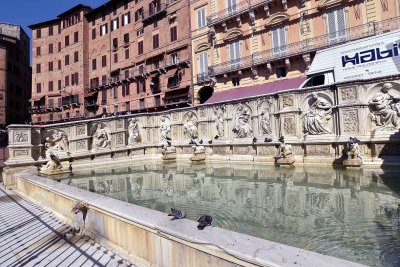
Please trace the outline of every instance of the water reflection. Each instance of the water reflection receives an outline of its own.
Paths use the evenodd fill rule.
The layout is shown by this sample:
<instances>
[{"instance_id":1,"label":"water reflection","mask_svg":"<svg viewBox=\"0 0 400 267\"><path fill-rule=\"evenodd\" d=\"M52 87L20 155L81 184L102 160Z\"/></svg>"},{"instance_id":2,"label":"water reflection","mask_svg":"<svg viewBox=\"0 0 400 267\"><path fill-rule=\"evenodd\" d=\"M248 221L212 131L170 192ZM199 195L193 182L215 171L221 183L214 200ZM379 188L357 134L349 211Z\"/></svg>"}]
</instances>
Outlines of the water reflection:
<instances>
[{"instance_id":1,"label":"water reflection","mask_svg":"<svg viewBox=\"0 0 400 267\"><path fill-rule=\"evenodd\" d=\"M204 213L212 215L216 226L266 239L374 266L400 266L400 200L398 195L400 170L384 170L378 169L348 170L314 167L278 168L263 165L213 164L184 165L151 163L146 165L132 166L112 170L102 169L90 170L86 173L76 173L71 184L77 187L118 199L167 213L172 206L187 212L187 218L195 220Z\"/></svg>"}]
</instances>

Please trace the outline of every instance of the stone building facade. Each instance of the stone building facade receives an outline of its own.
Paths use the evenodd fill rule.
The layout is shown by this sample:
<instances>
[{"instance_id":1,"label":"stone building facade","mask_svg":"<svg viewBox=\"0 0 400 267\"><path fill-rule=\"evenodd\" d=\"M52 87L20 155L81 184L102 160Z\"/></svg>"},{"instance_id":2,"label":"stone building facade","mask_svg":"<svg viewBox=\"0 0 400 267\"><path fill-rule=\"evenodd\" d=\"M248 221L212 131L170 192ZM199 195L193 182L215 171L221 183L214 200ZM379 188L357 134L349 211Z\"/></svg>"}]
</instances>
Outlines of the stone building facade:
<instances>
[{"instance_id":1,"label":"stone building facade","mask_svg":"<svg viewBox=\"0 0 400 267\"><path fill-rule=\"evenodd\" d=\"M316 51L348 41L359 39L399 28L400 5L398 0L345 1L337 0L280 0L274 1L252 0L196 0L191 2L191 20L194 92L195 103L204 103L213 93L237 87L247 87L306 75Z\"/></svg>"},{"instance_id":2,"label":"stone building facade","mask_svg":"<svg viewBox=\"0 0 400 267\"><path fill-rule=\"evenodd\" d=\"M23 31L22 26L4 23L0 23L0 126L4 127L9 124L16 123L25 123L29 118L28 107L28 103L31 93L31 71L29 59L29 36Z\"/></svg>"},{"instance_id":3,"label":"stone building facade","mask_svg":"<svg viewBox=\"0 0 400 267\"><path fill-rule=\"evenodd\" d=\"M180 106L186 106L192 102L191 83L190 26L187 20L189 13L189 2L183 0L167 1L155 0L132 1L112 0L94 9L83 5L79 5L59 15L57 19L31 26L33 33L33 104L32 121L36 123L93 117L109 114L158 110ZM46 51L53 49L51 54Z\"/></svg>"}]
</instances>

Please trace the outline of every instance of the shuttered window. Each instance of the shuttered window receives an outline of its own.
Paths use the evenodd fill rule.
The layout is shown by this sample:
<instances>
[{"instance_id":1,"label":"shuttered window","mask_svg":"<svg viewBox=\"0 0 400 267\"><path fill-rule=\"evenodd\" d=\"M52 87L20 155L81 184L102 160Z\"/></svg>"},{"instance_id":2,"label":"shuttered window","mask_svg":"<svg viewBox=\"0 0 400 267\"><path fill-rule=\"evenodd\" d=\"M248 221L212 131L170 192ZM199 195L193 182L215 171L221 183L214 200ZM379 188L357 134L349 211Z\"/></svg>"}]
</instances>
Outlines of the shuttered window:
<instances>
[{"instance_id":1,"label":"shuttered window","mask_svg":"<svg viewBox=\"0 0 400 267\"><path fill-rule=\"evenodd\" d=\"M198 28L200 28L206 26L206 19L205 8L202 8L197 11Z\"/></svg>"},{"instance_id":2,"label":"shuttered window","mask_svg":"<svg viewBox=\"0 0 400 267\"><path fill-rule=\"evenodd\" d=\"M199 55L199 73L208 73L208 53L206 52L204 52Z\"/></svg>"},{"instance_id":3,"label":"shuttered window","mask_svg":"<svg viewBox=\"0 0 400 267\"><path fill-rule=\"evenodd\" d=\"M170 32L171 42L176 41L177 39L177 26L174 26L170 28Z\"/></svg>"},{"instance_id":4,"label":"shuttered window","mask_svg":"<svg viewBox=\"0 0 400 267\"><path fill-rule=\"evenodd\" d=\"M327 15L328 34L330 43L333 43L342 41L346 40L346 28L345 15L344 8L340 8L330 11Z\"/></svg>"},{"instance_id":5,"label":"shuttered window","mask_svg":"<svg viewBox=\"0 0 400 267\"><path fill-rule=\"evenodd\" d=\"M155 49L159 47L159 36L160 35L156 34L154 35L153 36L153 49Z\"/></svg>"},{"instance_id":6,"label":"shuttered window","mask_svg":"<svg viewBox=\"0 0 400 267\"><path fill-rule=\"evenodd\" d=\"M228 0L227 6L228 4L228 10L229 14L230 14L235 12L237 8L236 4L236 0Z\"/></svg>"},{"instance_id":7,"label":"shuttered window","mask_svg":"<svg viewBox=\"0 0 400 267\"><path fill-rule=\"evenodd\" d=\"M272 43L273 53L274 55L287 53L286 52L287 49L286 44L287 44L286 39L286 35L285 28L286 27L282 26L272 30Z\"/></svg>"}]
</instances>

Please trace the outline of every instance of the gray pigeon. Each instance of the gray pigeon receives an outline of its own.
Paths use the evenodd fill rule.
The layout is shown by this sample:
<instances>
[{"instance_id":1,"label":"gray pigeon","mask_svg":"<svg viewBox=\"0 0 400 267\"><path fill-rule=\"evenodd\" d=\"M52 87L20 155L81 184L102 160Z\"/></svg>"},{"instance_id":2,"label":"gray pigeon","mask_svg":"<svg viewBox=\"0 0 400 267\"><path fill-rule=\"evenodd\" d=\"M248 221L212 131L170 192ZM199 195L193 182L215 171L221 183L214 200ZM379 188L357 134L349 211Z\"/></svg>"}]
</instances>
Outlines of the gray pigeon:
<instances>
[{"instance_id":1,"label":"gray pigeon","mask_svg":"<svg viewBox=\"0 0 400 267\"><path fill-rule=\"evenodd\" d=\"M202 215L198 220L199 225L197 226L198 230L202 230L207 226L213 225L212 224L212 217L208 215Z\"/></svg>"},{"instance_id":2,"label":"gray pigeon","mask_svg":"<svg viewBox=\"0 0 400 267\"><path fill-rule=\"evenodd\" d=\"M170 220L181 219L182 219L186 217L186 213L182 211L177 209L171 208L171 213L167 215L169 216L173 216L174 217Z\"/></svg>"}]
</instances>

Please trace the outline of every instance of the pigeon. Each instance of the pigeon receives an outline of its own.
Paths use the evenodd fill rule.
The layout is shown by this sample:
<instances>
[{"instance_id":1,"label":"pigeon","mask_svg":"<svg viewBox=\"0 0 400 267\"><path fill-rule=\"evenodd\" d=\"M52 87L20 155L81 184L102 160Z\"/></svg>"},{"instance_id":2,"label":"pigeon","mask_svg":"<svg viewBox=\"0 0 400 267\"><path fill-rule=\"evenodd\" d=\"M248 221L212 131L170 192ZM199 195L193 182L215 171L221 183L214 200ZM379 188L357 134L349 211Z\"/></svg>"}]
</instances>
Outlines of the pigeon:
<instances>
[{"instance_id":1,"label":"pigeon","mask_svg":"<svg viewBox=\"0 0 400 267\"><path fill-rule=\"evenodd\" d=\"M214 138L214 139L218 139L219 137L217 134Z\"/></svg>"},{"instance_id":2,"label":"pigeon","mask_svg":"<svg viewBox=\"0 0 400 267\"><path fill-rule=\"evenodd\" d=\"M189 143L189 145L196 145L197 147L197 144L192 138Z\"/></svg>"},{"instance_id":3,"label":"pigeon","mask_svg":"<svg viewBox=\"0 0 400 267\"><path fill-rule=\"evenodd\" d=\"M171 142L169 141L167 141L168 148L169 147L171 146Z\"/></svg>"},{"instance_id":4,"label":"pigeon","mask_svg":"<svg viewBox=\"0 0 400 267\"><path fill-rule=\"evenodd\" d=\"M270 142L272 141L272 138L268 137L267 136L264 140L264 142L267 142L265 143Z\"/></svg>"},{"instance_id":5,"label":"pigeon","mask_svg":"<svg viewBox=\"0 0 400 267\"><path fill-rule=\"evenodd\" d=\"M203 144L203 139L202 139L198 142L201 144Z\"/></svg>"},{"instance_id":6,"label":"pigeon","mask_svg":"<svg viewBox=\"0 0 400 267\"><path fill-rule=\"evenodd\" d=\"M257 138L255 137L254 136L252 142L255 143L257 142Z\"/></svg>"},{"instance_id":7,"label":"pigeon","mask_svg":"<svg viewBox=\"0 0 400 267\"><path fill-rule=\"evenodd\" d=\"M69 172L72 173L73 167L72 169L72 164L69 164Z\"/></svg>"},{"instance_id":8,"label":"pigeon","mask_svg":"<svg viewBox=\"0 0 400 267\"><path fill-rule=\"evenodd\" d=\"M169 216L173 216L174 217L170 220L181 219L182 219L186 217L186 213L180 210L173 208L171 208L171 213L167 215Z\"/></svg>"},{"instance_id":9,"label":"pigeon","mask_svg":"<svg viewBox=\"0 0 400 267\"><path fill-rule=\"evenodd\" d=\"M170 137L166 137L166 140L171 141L172 139Z\"/></svg>"},{"instance_id":10,"label":"pigeon","mask_svg":"<svg viewBox=\"0 0 400 267\"><path fill-rule=\"evenodd\" d=\"M208 143L211 144L212 144L212 140L209 140Z\"/></svg>"},{"instance_id":11,"label":"pigeon","mask_svg":"<svg viewBox=\"0 0 400 267\"><path fill-rule=\"evenodd\" d=\"M198 220L199 225L197 226L198 230L203 230L206 226L210 226L212 223L212 217L208 215L205 215L201 216Z\"/></svg>"}]
</instances>

